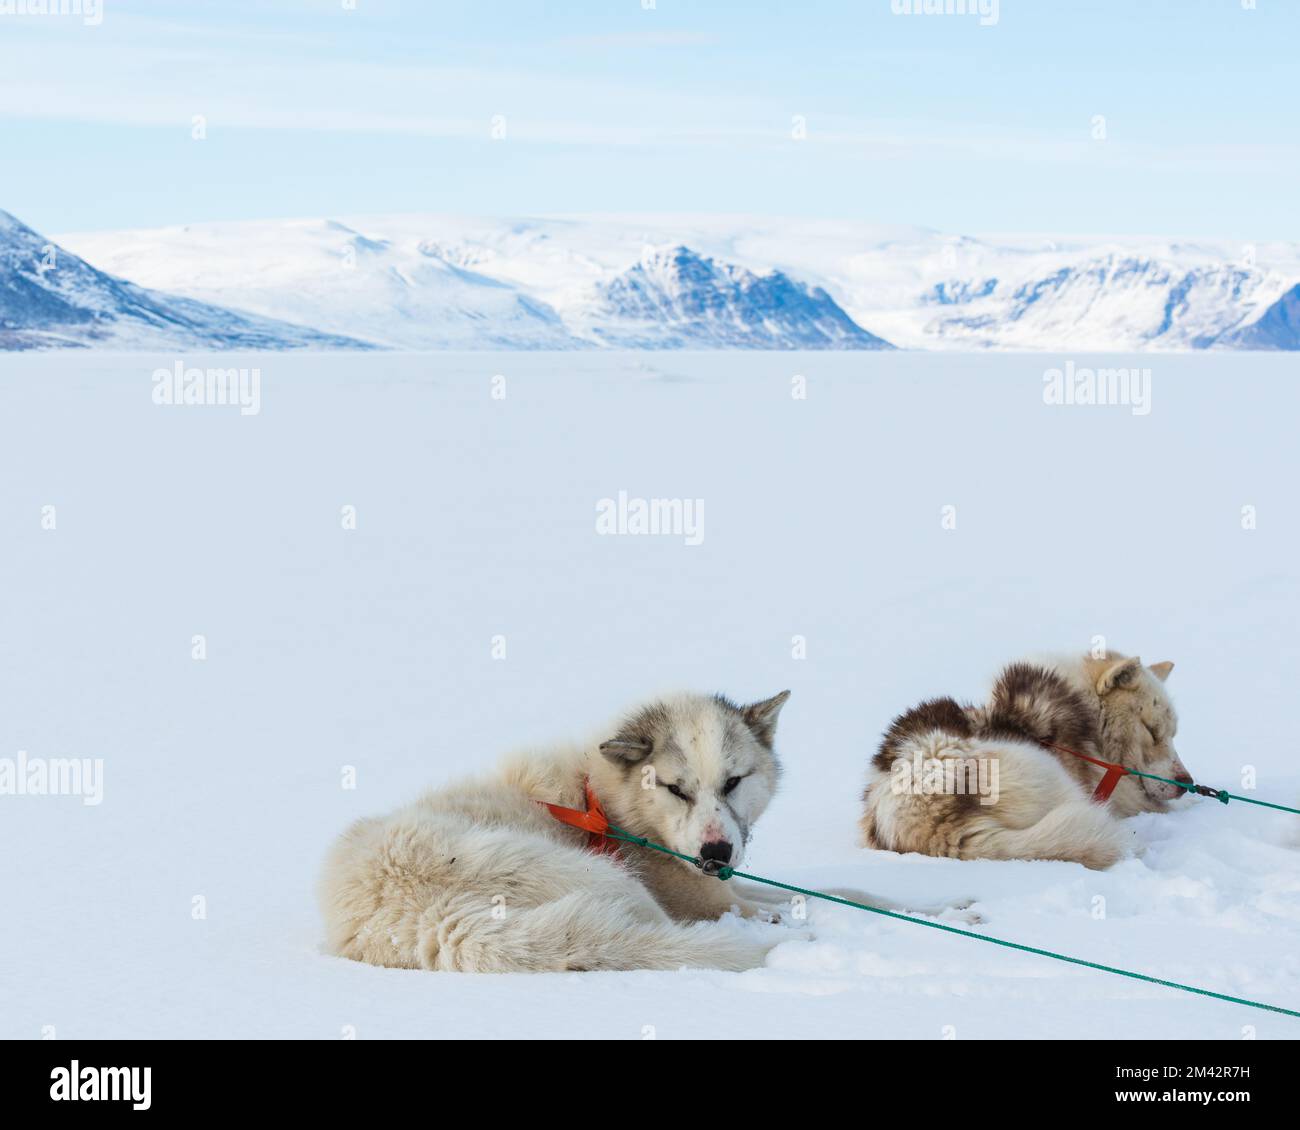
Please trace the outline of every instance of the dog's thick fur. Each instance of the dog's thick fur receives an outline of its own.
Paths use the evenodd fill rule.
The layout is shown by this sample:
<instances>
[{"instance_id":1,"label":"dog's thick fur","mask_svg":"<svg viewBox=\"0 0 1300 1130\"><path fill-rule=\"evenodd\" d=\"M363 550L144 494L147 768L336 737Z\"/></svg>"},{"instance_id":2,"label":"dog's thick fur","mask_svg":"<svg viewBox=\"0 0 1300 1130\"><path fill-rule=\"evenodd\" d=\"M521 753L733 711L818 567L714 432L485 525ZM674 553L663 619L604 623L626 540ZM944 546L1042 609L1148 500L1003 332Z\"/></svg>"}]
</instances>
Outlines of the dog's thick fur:
<instances>
[{"instance_id":1,"label":"dog's thick fur","mask_svg":"<svg viewBox=\"0 0 1300 1130\"><path fill-rule=\"evenodd\" d=\"M1043 743L1060 745L1103 760L1175 780L1192 781L1172 745L1178 721L1162 685L1174 665L1165 661L1145 668L1139 659L1111 653L1102 659L1090 656L1010 665L1002 671L985 706L965 706L948 697L925 702L894 720L873 760L860 827L864 846L964 859L1051 859L1076 861L1096 870L1109 867L1127 853L1131 837L1114 817L1161 811L1183 791L1176 786L1129 776L1120 780L1106 808L1089 799L1104 770L1071 755L1049 749ZM986 806L974 791L922 795L891 787L896 760L997 759L998 797Z\"/></svg>"},{"instance_id":2,"label":"dog's thick fur","mask_svg":"<svg viewBox=\"0 0 1300 1130\"><path fill-rule=\"evenodd\" d=\"M624 843L617 857L592 853L585 833L558 822L539 801L585 809L584 784L587 780L612 824L689 856L704 856L737 867L753 825L772 797L780 771L773 747L777 717L789 691L742 708L719 696L682 695L657 701L632 713L601 742L546 751L509 760L495 775L432 792L390 816L359 821L340 838L328 858L320 889L330 951L381 966L485 972L679 968L683 966L738 970L762 965L767 951L792 935L786 931L716 921L734 907L745 917L770 917L778 903L765 892L703 874L687 862Z\"/></svg>"}]
</instances>

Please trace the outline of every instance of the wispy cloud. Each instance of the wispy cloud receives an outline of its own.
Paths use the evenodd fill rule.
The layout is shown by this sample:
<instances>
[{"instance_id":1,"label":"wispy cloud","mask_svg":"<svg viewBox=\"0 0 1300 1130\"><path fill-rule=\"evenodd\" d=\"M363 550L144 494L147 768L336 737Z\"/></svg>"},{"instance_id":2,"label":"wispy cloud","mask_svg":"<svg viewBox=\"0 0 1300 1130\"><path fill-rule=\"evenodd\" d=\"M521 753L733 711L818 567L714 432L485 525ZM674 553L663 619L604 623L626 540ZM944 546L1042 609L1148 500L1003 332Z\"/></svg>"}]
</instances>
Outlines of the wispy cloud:
<instances>
[{"instance_id":1,"label":"wispy cloud","mask_svg":"<svg viewBox=\"0 0 1300 1130\"><path fill-rule=\"evenodd\" d=\"M553 42L558 46L602 50L657 48L685 48L718 46L722 41L721 37L709 33L679 30L675 31L638 31L561 37Z\"/></svg>"},{"instance_id":2,"label":"wispy cloud","mask_svg":"<svg viewBox=\"0 0 1300 1130\"><path fill-rule=\"evenodd\" d=\"M957 227L1005 225L1033 193L1040 225L1074 227L1105 198L1107 214L1084 225L1117 229L1135 201L1145 208L1144 225L1173 206L1202 214L1233 198L1243 218L1258 211L1244 202L1300 164L1296 119L1286 111L1291 60L1279 57L1280 27L1300 20L1273 11L1213 18L1223 50L1195 57L1192 15L1172 24L1109 0L1008 10L995 29L957 21L893 19L887 6L820 0L815 19L736 2L671 12L592 3L544 11L533 3L440 7L366 0L350 11L325 0L147 8L119 0L96 28L65 20L5 21L0 48L0 119L28 140L23 161L55 156L74 178L87 125L115 138L97 157L96 173L115 182L166 177L168 164L211 177L217 153L268 166L286 151L267 131L292 133L295 168L317 188L347 179L427 184L426 169L447 170L436 191L500 198L511 183L513 211L593 199L612 209L641 207L789 209L798 198L810 209L892 207L889 218ZM149 131L185 138L198 115L217 144L181 154ZM250 177L239 214L261 211L265 181ZM1089 138L1093 115L1108 117L1108 141ZM1183 56L1158 49L1179 34ZM504 132L508 146L488 145Z\"/></svg>"}]
</instances>

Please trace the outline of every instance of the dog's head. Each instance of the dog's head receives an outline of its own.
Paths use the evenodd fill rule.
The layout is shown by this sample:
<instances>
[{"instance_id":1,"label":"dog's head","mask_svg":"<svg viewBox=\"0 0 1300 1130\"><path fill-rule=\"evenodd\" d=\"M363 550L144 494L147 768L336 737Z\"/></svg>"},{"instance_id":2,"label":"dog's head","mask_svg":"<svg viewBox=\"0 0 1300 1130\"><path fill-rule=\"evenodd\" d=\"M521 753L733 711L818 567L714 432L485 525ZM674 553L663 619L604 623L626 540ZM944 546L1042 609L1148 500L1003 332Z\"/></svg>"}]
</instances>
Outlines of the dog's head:
<instances>
[{"instance_id":1,"label":"dog's head","mask_svg":"<svg viewBox=\"0 0 1300 1130\"><path fill-rule=\"evenodd\" d=\"M657 702L630 715L614 736L600 745L601 754L622 771L605 807L618 812L635 829L675 851L731 867L740 865L753 824L771 800L780 771L773 747L777 717L790 692L785 691L769 699L740 707L721 696L683 695Z\"/></svg>"},{"instance_id":2,"label":"dog's head","mask_svg":"<svg viewBox=\"0 0 1300 1130\"><path fill-rule=\"evenodd\" d=\"M1101 705L1102 744L1105 756L1133 769L1189 784L1193 780L1176 752L1173 742L1177 729L1177 716L1163 685L1174 665L1167 661L1144 666L1139 658L1112 655L1108 659L1094 660L1090 670ZM1145 778L1136 778L1140 784L1142 808L1149 811L1163 811L1170 800L1186 794L1180 787Z\"/></svg>"}]
</instances>

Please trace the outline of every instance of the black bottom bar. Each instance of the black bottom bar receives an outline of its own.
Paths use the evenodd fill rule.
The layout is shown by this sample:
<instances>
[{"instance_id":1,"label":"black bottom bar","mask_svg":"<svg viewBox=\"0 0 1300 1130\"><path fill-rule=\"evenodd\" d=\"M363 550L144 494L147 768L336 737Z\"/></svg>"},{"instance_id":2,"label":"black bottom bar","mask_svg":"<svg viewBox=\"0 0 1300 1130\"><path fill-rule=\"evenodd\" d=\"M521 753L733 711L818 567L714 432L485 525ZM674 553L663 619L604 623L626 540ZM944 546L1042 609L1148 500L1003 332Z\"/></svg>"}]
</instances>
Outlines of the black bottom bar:
<instances>
[{"instance_id":1,"label":"black bottom bar","mask_svg":"<svg viewBox=\"0 0 1300 1130\"><path fill-rule=\"evenodd\" d=\"M699 1068L725 1088L761 1076L765 1085L803 1095L856 1091L862 1076L842 1073L843 1058L798 1044L753 1042L705 1049L640 1047L634 1058L608 1047L578 1058L572 1045L506 1049L478 1043L384 1042L276 1042L54 1041L6 1044L0 1055L0 1084L7 1114L49 1114L60 1108L101 1114L106 1108L167 1115L278 1112L339 1117L403 1106L414 1091L463 1098L485 1086L491 1108L504 1097L535 1105L554 1100L557 1075L552 1053L568 1063L561 1077L597 1093L583 1107L592 1116L602 1109L599 1094L627 1105L645 1085L644 1067ZM1295 1078L1295 1044L1275 1041L1195 1042L935 1042L890 1042L887 1056L871 1054L869 1074L888 1086L892 1102L912 1096L942 1110L946 1095L968 1112L973 1097L986 1087L989 1101L1042 1102L1037 1108L1074 1116L1126 1106L1231 1108L1292 1101Z\"/></svg>"}]
</instances>

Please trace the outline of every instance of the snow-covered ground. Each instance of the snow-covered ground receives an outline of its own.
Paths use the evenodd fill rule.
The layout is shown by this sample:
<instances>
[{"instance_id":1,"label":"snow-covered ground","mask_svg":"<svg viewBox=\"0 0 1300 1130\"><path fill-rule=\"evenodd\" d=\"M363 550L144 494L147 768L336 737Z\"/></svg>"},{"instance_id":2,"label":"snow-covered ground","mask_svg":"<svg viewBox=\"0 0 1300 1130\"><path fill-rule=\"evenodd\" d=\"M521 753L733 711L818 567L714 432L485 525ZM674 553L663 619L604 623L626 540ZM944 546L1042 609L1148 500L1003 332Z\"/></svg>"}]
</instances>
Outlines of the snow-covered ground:
<instances>
[{"instance_id":1,"label":"snow-covered ground","mask_svg":"<svg viewBox=\"0 0 1300 1130\"><path fill-rule=\"evenodd\" d=\"M1178 665L1168 684L1182 715L1178 749L1197 778L1238 791L1252 766L1258 797L1296 804L1300 783L1290 722L1300 676L1295 362L1282 355L1151 355L1151 410L1043 404L1043 375L1062 355L587 354L269 355L184 360L261 368L261 411L153 404L151 373L175 356L21 354L0 358L0 627L0 758L103 758L103 800L0 795L0 1037L117 1036L533 1036L1219 1037L1296 1038L1300 1021L1129 981L838 907L812 907L813 941L790 940L757 971L484 976L379 970L323 956L312 885L327 842L355 816L381 811L527 742L591 734L623 706L673 686L755 697L791 687L778 742L787 770L782 792L757 829L748 869L804 885L854 885L897 898L975 897L987 934L1300 1009L1300 818L1203 800L1131 823L1139 855L1104 874L1054 862L969 863L864 851L854 845L859 788L879 733L896 711L933 692L976 697L999 663L1026 651L1108 644ZM597 535L596 502L619 495L704 500L704 538ZM341 507L356 507L356 530L342 529Z\"/></svg>"}]
</instances>

